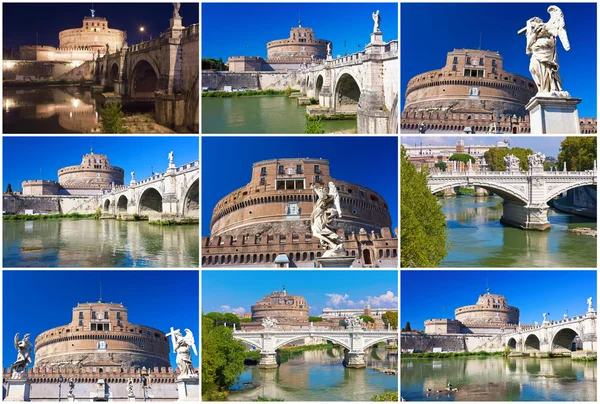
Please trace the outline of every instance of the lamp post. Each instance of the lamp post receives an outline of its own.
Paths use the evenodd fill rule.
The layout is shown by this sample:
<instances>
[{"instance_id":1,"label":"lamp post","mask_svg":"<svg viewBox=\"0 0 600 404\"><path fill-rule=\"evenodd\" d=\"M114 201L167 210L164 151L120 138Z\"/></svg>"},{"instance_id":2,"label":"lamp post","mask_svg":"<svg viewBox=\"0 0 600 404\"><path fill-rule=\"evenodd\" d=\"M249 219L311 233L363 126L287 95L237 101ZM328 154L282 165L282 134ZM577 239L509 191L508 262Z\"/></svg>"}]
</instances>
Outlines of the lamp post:
<instances>
[{"instance_id":1,"label":"lamp post","mask_svg":"<svg viewBox=\"0 0 600 404\"><path fill-rule=\"evenodd\" d=\"M59 375L59 387L58 400L60 403L61 399L61 391L62 383L64 379L63 379L62 375Z\"/></svg>"},{"instance_id":2,"label":"lamp post","mask_svg":"<svg viewBox=\"0 0 600 404\"><path fill-rule=\"evenodd\" d=\"M145 28L146 27L142 26L138 29L140 30L141 42L143 42L144 35L145 29Z\"/></svg>"}]
</instances>

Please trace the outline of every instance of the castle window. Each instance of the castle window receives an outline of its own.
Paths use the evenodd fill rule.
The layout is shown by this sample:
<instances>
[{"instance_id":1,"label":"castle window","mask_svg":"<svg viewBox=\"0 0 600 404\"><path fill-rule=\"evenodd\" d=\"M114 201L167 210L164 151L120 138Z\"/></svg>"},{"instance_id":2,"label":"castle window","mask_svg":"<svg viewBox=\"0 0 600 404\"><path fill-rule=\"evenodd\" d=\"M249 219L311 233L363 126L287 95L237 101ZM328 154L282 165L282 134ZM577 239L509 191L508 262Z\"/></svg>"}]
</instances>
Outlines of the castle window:
<instances>
[{"instance_id":1,"label":"castle window","mask_svg":"<svg viewBox=\"0 0 600 404\"><path fill-rule=\"evenodd\" d=\"M83 326L83 320L79 320L79 321L78 325L81 326Z\"/></svg>"},{"instance_id":2,"label":"castle window","mask_svg":"<svg viewBox=\"0 0 600 404\"><path fill-rule=\"evenodd\" d=\"M278 174L283 175L284 173L284 166L280 165L278 168Z\"/></svg>"},{"instance_id":3,"label":"castle window","mask_svg":"<svg viewBox=\"0 0 600 404\"><path fill-rule=\"evenodd\" d=\"M452 71L456 71L457 70L455 65L452 66Z\"/></svg>"},{"instance_id":4,"label":"castle window","mask_svg":"<svg viewBox=\"0 0 600 404\"><path fill-rule=\"evenodd\" d=\"M121 320L117 320L117 324L118 326L122 326Z\"/></svg>"},{"instance_id":5,"label":"castle window","mask_svg":"<svg viewBox=\"0 0 600 404\"><path fill-rule=\"evenodd\" d=\"M261 174L261 176L265 176L267 174L266 169L266 167L262 167L261 170L260 176Z\"/></svg>"},{"instance_id":6,"label":"castle window","mask_svg":"<svg viewBox=\"0 0 600 404\"><path fill-rule=\"evenodd\" d=\"M320 174L320 167L319 165L315 165L314 168L314 173L316 174Z\"/></svg>"},{"instance_id":7,"label":"castle window","mask_svg":"<svg viewBox=\"0 0 600 404\"><path fill-rule=\"evenodd\" d=\"M299 174L303 173L302 172L302 165L297 165L296 169L296 173Z\"/></svg>"},{"instance_id":8,"label":"castle window","mask_svg":"<svg viewBox=\"0 0 600 404\"><path fill-rule=\"evenodd\" d=\"M365 195L364 191L363 190L359 190L360 196L360 197L364 197Z\"/></svg>"},{"instance_id":9,"label":"castle window","mask_svg":"<svg viewBox=\"0 0 600 404\"><path fill-rule=\"evenodd\" d=\"M483 65L484 64L484 60L485 59L481 58L479 60L479 65Z\"/></svg>"},{"instance_id":10,"label":"castle window","mask_svg":"<svg viewBox=\"0 0 600 404\"><path fill-rule=\"evenodd\" d=\"M453 64L457 64L458 62L458 58L456 55L453 59Z\"/></svg>"},{"instance_id":11,"label":"castle window","mask_svg":"<svg viewBox=\"0 0 600 404\"><path fill-rule=\"evenodd\" d=\"M321 182L320 177L321 176L317 175L315 177L315 181L316 183L320 183Z\"/></svg>"},{"instance_id":12,"label":"castle window","mask_svg":"<svg viewBox=\"0 0 600 404\"><path fill-rule=\"evenodd\" d=\"M96 312L92 311L91 313L91 317L92 319L96 319Z\"/></svg>"},{"instance_id":13,"label":"castle window","mask_svg":"<svg viewBox=\"0 0 600 404\"><path fill-rule=\"evenodd\" d=\"M121 312L117 312L116 315L117 319L121 319Z\"/></svg>"},{"instance_id":14,"label":"castle window","mask_svg":"<svg viewBox=\"0 0 600 404\"><path fill-rule=\"evenodd\" d=\"M261 177L260 180L260 185L265 185L266 183L266 179L265 177Z\"/></svg>"},{"instance_id":15,"label":"castle window","mask_svg":"<svg viewBox=\"0 0 600 404\"><path fill-rule=\"evenodd\" d=\"M84 317L83 312L79 312L79 319L83 319Z\"/></svg>"},{"instance_id":16,"label":"castle window","mask_svg":"<svg viewBox=\"0 0 600 404\"><path fill-rule=\"evenodd\" d=\"M466 57L466 64L471 64L471 58L470 57Z\"/></svg>"},{"instance_id":17,"label":"castle window","mask_svg":"<svg viewBox=\"0 0 600 404\"><path fill-rule=\"evenodd\" d=\"M104 317L105 319L109 319L109 312L105 311L104 313Z\"/></svg>"},{"instance_id":18,"label":"castle window","mask_svg":"<svg viewBox=\"0 0 600 404\"><path fill-rule=\"evenodd\" d=\"M492 61L492 66L495 67L496 67L496 61L494 58Z\"/></svg>"},{"instance_id":19,"label":"castle window","mask_svg":"<svg viewBox=\"0 0 600 404\"><path fill-rule=\"evenodd\" d=\"M492 73L496 74L495 73L497 72L496 67L492 67Z\"/></svg>"}]
</instances>

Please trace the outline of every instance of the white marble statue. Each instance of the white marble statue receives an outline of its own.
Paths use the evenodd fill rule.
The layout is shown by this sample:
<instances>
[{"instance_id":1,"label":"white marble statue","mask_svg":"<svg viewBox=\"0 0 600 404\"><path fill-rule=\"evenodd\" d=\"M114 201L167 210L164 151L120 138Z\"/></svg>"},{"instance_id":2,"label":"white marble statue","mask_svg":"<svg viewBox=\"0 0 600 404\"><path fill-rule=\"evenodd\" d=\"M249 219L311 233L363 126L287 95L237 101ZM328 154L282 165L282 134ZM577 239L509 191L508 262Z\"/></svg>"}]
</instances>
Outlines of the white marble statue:
<instances>
[{"instance_id":1,"label":"white marble statue","mask_svg":"<svg viewBox=\"0 0 600 404\"><path fill-rule=\"evenodd\" d=\"M557 60L557 48L556 38L559 38L565 50L569 51L570 45L565 27L564 15L559 7L552 5L547 10L550 15L549 21L544 23L542 19L538 17L534 17L528 20L525 27L518 32L520 34L525 32L527 40L526 49L526 54L531 56L529 69L538 90L537 96L558 96L567 97L571 96L562 88L562 81L558 73L559 67Z\"/></svg>"},{"instance_id":2,"label":"white marble statue","mask_svg":"<svg viewBox=\"0 0 600 404\"><path fill-rule=\"evenodd\" d=\"M135 183L135 174L133 170L131 173L131 182L134 183Z\"/></svg>"},{"instance_id":3,"label":"white marble statue","mask_svg":"<svg viewBox=\"0 0 600 404\"><path fill-rule=\"evenodd\" d=\"M314 236L320 240L320 245L326 250L321 257L346 256L346 251L344 250L342 238L338 235L336 230L332 226L333 220L342 216L339 199L339 193L333 182L329 182L329 188L327 189L321 186L317 187L311 186L318 196L318 199L315 204L311 216L311 229Z\"/></svg>"},{"instance_id":4,"label":"white marble statue","mask_svg":"<svg viewBox=\"0 0 600 404\"><path fill-rule=\"evenodd\" d=\"M134 396L133 387L133 378L129 378L127 382L127 392L129 397L133 397Z\"/></svg>"},{"instance_id":5,"label":"white marble statue","mask_svg":"<svg viewBox=\"0 0 600 404\"><path fill-rule=\"evenodd\" d=\"M74 395L73 393L75 385L74 380L73 378L69 378L68 382L69 388L68 394L69 396L73 396Z\"/></svg>"},{"instance_id":6,"label":"white marble statue","mask_svg":"<svg viewBox=\"0 0 600 404\"><path fill-rule=\"evenodd\" d=\"M379 33L380 31L380 21L381 23L380 11L378 10L374 13L372 13L372 16L374 23L373 33Z\"/></svg>"},{"instance_id":7,"label":"white marble statue","mask_svg":"<svg viewBox=\"0 0 600 404\"><path fill-rule=\"evenodd\" d=\"M174 163L174 155L173 151L170 151L168 155L169 165L173 165Z\"/></svg>"},{"instance_id":8,"label":"white marble statue","mask_svg":"<svg viewBox=\"0 0 600 404\"><path fill-rule=\"evenodd\" d=\"M173 13L173 18L177 18L180 17L179 11L180 9L181 3L177 2L178 3L173 3L174 8Z\"/></svg>"},{"instance_id":9,"label":"white marble statue","mask_svg":"<svg viewBox=\"0 0 600 404\"><path fill-rule=\"evenodd\" d=\"M95 17L95 9L90 9L91 13L91 17Z\"/></svg>"},{"instance_id":10,"label":"white marble statue","mask_svg":"<svg viewBox=\"0 0 600 404\"><path fill-rule=\"evenodd\" d=\"M547 321L547 317L549 313L543 313L543 322L546 322Z\"/></svg>"},{"instance_id":11,"label":"white marble statue","mask_svg":"<svg viewBox=\"0 0 600 404\"><path fill-rule=\"evenodd\" d=\"M362 320L357 316L353 316L346 319L346 323L348 328L354 328L361 327L362 325Z\"/></svg>"},{"instance_id":12,"label":"white marble statue","mask_svg":"<svg viewBox=\"0 0 600 404\"><path fill-rule=\"evenodd\" d=\"M175 330L171 326L171 332L165 335L171 336L173 347L173 352L176 353L176 363L180 371L179 379L194 378L198 378L198 374L195 373L192 363L191 354L191 350L193 350L195 355L198 355L193 334L190 329L185 329L186 334L184 336L179 329Z\"/></svg>"},{"instance_id":13,"label":"white marble statue","mask_svg":"<svg viewBox=\"0 0 600 404\"><path fill-rule=\"evenodd\" d=\"M33 344L29 340L31 335L26 333L22 340L19 340L21 334L17 333L14 338L14 346L18 353L16 361L9 367L12 373L11 379L20 379L26 377L25 371L27 366L32 363L31 355L31 351Z\"/></svg>"},{"instance_id":14,"label":"white marble statue","mask_svg":"<svg viewBox=\"0 0 600 404\"><path fill-rule=\"evenodd\" d=\"M504 157L504 161L506 166L506 171L520 171L520 159L515 156L511 154L508 155Z\"/></svg>"},{"instance_id":15,"label":"white marble statue","mask_svg":"<svg viewBox=\"0 0 600 404\"><path fill-rule=\"evenodd\" d=\"M277 327L278 323L278 322L275 318L267 317L262 320L262 325L264 329L273 329Z\"/></svg>"},{"instance_id":16,"label":"white marble statue","mask_svg":"<svg viewBox=\"0 0 600 404\"><path fill-rule=\"evenodd\" d=\"M536 152L535 154L531 155L528 156L528 161L530 168L542 168L546 158L545 155L540 152Z\"/></svg>"},{"instance_id":17,"label":"white marble statue","mask_svg":"<svg viewBox=\"0 0 600 404\"><path fill-rule=\"evenodd\" d=\"M327 46L327 56L331 56L332 51L331 44L332 43L328 43Z\"/></svg>"},{"instance_id":18,"label":"white marble statue","mask_svg":"<svg viewBox=\"0 0 600 404\"><path fill-rule=\"evenodd\" d=\"M594 298L590 297L587 299L588 311L594 311L593 304L593 299Z\"/></svg>"},{"instance_id":19,"label":"white marble statue","mask_svg":"<svg viewBox=\"0 0 600 404\"><path fill-rule=\"evenodd\" d=\"M568 317L567 314L563 314L563 320L567 320Z\"/></svg>"}]
</instances>

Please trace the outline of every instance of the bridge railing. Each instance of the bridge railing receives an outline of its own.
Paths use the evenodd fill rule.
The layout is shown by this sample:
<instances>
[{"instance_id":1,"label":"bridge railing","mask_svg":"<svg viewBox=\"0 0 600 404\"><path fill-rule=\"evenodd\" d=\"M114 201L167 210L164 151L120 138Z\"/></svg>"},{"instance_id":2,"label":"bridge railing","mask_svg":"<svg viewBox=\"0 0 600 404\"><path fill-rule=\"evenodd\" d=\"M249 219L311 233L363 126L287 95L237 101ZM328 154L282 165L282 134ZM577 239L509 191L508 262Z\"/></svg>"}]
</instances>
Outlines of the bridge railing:
<instances>
[{"instance_id":1,"label":"bridge railing","mask_svg":"<svg viewBox=\"0 0 600 404\"><path fill-rule=\"evenodd\" d=\"M484 176L495 177L503 177L507 176L522 177L526 177L532 173L528 171L521 171L517 172L511 171L477 171L473 170L471 171L447 172L435 172L430 174L429 177L441 178L450 177ZM596 175L596 171L590 170L584 171L550 171L536 172L535 175L538 176L542 175L548 177L586 177L592 175Z\"/></svg>"},{"instance_id":2,"label":"bridge railing","mask_svg":"<svg viewBox=\"0 0 600 404\"><path fill-rule=\"evenodd\" d=\"M544 323L524 328L521 328L521 331L517 331L504 334L506 335L519 334L519 333L532 331L541 329L549 326L553 326L569 324L578 322L583 320L589 318L586 313L586 315L582 315L571 317L565 319L553 321L547 321Z\"/></svg>"}]
</instances>

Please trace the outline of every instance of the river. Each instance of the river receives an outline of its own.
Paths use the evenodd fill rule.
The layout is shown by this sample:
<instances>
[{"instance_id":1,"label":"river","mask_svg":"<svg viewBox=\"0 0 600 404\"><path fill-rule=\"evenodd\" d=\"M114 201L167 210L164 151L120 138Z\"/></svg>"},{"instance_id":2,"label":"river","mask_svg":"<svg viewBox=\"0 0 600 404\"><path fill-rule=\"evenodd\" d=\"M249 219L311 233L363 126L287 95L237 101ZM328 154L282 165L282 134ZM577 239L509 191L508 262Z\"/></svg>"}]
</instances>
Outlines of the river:
<instances>
[{"instance_id":1,"label":"river","mask_svg":"<svg viewBox=\"0 0 600 404\"><path fill-rule=\"evenodd\" d=\"M373 367L398 368L398 356L390 355L390 351L382 346L368 349L365 359L368 368L362 369L345 368L342 363L344 354L343 349L335 348L301 352L296 354L276 369L260 369L256 366L246 366L238 381L231 389L228 401L256 401L257 397L278 398L287 401L369 401L373 395L382 394L386 391L398 391L398 376L386 374L373 370ZM245 387L248 383L252 383L252 387Z\"/></svg>"},{"instance_id":2,"label":"river","mask_svg":"<svg viewBox=\"0 0 600 404\"><path fill-rule=\"evenodd\" d=\"M575 362L568 358L551 358L541 359L518 357L511 358L497 357L480 358L416 359L401 359L401 396L408 401L597 401L597 362ZM443 391L448 383L460 390L455 393L446 393L436 394L437 390ZM431 394L426 389L432 389Z\"/></svg>"},{"instance_id":3,"label":"river","mask_svg":"<svg viewBox=\"0 0 600 404\"><path fill-rule=\"evenodd\" d=\"M3 220L3 267L157 267L166 268L199 267L199 229L198 225L165 226L149 225L147 221L134 222L129 221L74 219L49 219L30 221L11 221Z\"/></svg>"},{"instance_id":4,"label":"river","mask_svg":"<svg viewBox=\"0 0 600 404\"><path fill-rule=\"evenodd\" d=\"M582 227L590 227L596 229L596 220L559 212L552 209L548 210L549 221L553 227L548 231L527 231L502 225L500 221L502 214L502 198L495 196L487 197L458 196L439 199L447 221L450 248L445 259L440 263L439 267L542 267L595 267L597 257L596 238L568 233L567 229Z\"/></svg>"},{"instance_id":5,"label":"river","mask_svg":"<svg viewBox=\"0 0 600 404\"><path fill-rule=\"evenodd\" d=\"M244 97L217 98L202 97L202 133L226 133L231 134L235 133L278 134L288 133L299 134L304 133L306 125L306 107L297 105L297 99L284 96L248 96ZM329 133L356 128L356 119L351 120L324 120L325 133Z\"/></svg>"}]
</instances>

